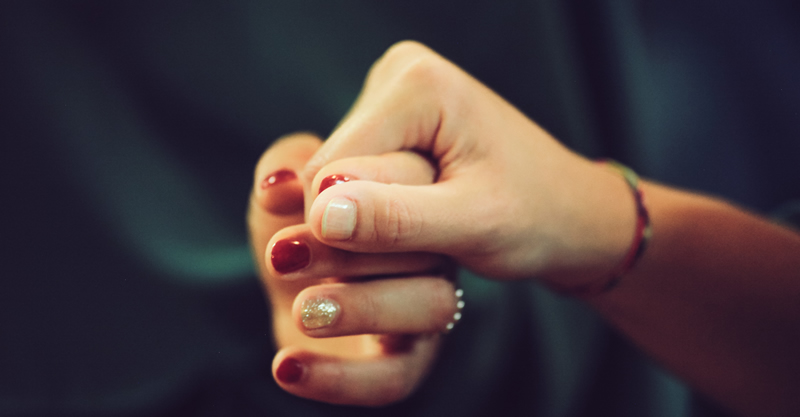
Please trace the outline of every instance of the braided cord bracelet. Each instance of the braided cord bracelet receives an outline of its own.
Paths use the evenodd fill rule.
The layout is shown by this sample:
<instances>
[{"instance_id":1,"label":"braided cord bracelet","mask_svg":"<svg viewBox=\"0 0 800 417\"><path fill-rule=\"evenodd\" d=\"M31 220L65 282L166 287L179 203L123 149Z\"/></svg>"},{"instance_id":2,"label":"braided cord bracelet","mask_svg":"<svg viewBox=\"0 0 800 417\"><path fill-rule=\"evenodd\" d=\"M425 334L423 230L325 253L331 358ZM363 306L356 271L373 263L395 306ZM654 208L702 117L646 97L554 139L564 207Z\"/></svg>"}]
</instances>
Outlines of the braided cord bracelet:
<instances>
[{"instance_id":1,"label":"braided cord bracelet","mask_svg":"<svg viewBox=\"0 0 800 417\"><path fill-rule=\"evenodd\" d=\"M582 298L586 298L603 293L612 289L618 285L622 277L631 270L642 256L652 235L652 229L649 214L644 202L644 198L638 175L631 169L613 160L602 160L597 162L608 166L621 174L631 190L635 201L637 218L634 236L629 249L622 261L612 272L603 279L561 292L566 295Z\"/></svg>"}]
</instances>

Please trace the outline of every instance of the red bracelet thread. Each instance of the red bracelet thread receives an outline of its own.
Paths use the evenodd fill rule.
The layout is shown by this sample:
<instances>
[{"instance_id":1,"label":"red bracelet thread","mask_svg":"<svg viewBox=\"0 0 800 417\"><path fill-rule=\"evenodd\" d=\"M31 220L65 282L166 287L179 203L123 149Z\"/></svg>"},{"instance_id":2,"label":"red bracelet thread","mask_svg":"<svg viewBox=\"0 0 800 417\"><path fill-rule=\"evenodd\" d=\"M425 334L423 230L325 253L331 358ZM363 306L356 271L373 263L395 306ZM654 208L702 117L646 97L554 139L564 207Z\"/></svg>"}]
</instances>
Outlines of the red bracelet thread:
<instances>
[{"instance_id":1,"label":"red bracelet thread","mask_svg":"<svg viewBox=\"0 0 800 417\"><path fill-rule=\"evenodd\" d=\"M630 188L635 201L637 218L634 236L630 248L620 264L605 278L576 288L572 288L561 292L567 295L584 298L600 294L610 290L618 285L622 277L631 270L642 256L652 235L652 229L649 214L644 202L644 196L639 184L639 177L633 170L613 160L602 160L597 163L604 164L618 171L623 177Z\"/></svg>"}]
</instances>

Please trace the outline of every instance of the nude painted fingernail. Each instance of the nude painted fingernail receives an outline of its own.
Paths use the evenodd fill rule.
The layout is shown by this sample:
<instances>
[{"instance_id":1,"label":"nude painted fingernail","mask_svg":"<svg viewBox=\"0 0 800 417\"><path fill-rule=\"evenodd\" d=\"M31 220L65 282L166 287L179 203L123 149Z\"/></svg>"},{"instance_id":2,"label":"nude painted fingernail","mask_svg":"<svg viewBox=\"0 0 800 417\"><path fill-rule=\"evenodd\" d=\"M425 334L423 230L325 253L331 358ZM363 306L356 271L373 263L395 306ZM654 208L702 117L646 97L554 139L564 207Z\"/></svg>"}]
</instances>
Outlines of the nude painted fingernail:
<instances>
[{"instance_id":1,"label":"nude painted fingernail","mask_svg":"<svg viewBox=\"0 0 800 417\"><path fill-rule=\"evenodd\" d=\"M356 222L357 208L354 202L345 198L337 197L330 200L327 205L324 212L322 222L322 236L327 239L336 240L348 240L353 234Z\"/></svg>"},{"instance_id":2,"label":"nude painted fingernail","mask_svg":"<svg viewBox=\"0 0 800 417\"><path fill-rule=\"evenodd\" d=\"M340 305L334 300L324 298L306 299L302 305L301 317L303 325L307 329L317 329L331 325L335 321L339 314L341 309Z\"/></svg>"}]
</instances>

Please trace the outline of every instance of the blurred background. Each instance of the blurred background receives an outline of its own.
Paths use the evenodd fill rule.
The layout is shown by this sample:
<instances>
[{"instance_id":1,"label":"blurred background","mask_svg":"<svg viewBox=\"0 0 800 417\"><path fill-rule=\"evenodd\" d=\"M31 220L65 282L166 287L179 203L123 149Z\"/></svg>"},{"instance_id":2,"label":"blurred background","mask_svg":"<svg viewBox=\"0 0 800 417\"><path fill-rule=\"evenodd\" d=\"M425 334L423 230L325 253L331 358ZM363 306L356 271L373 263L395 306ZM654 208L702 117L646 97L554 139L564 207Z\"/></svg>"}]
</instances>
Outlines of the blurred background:
<instances>
[{"instance_id":1,"label":"blurred background","mask_svg":"<svg viewBox=\"0 0 800 417\"><path fill-rule=\"evenodd\" d=\"M634 167L642 176L729 199L759 213L789 212L800 196L800 8L793 2L695 1L587 2L547 0L512 1L198 1L5 1L0 4L0 111L2 262L0 273L0 415L354 415L376 411L317 405L280 392L269 375L272 354L267 306L249 254L244 216L256 160L275 138L300 129L327 136L352 103L370 66L390 45L405 38L421 41L473 74L573 149L590 157L612 157ZM601 409L621 415L682 415L691 400L680 384L656 368L659 389L637 398L637 373L603 376L607 363L648 363L580 306L554 297L535 287L518 290L475 280L486 319L453 336L463 347L450 348L426 387L406 403L383 411L383 415L418 415L462 408L467 414L484 415L492 410L539 410L540 415L602 415ZM483 331L499 332L496 321L514 307L531 314L519 325L535 327L532 337L502 335L496 345L477 342ZM477 385L504 376L519 388L501 393ZM536 356L512 367L504 353ZM607 393L615 383L629 387L628 395ZM490 379L455 378L466 370ZM603 348L587 354L585 339Z\"/></svg>"}]
</instances>

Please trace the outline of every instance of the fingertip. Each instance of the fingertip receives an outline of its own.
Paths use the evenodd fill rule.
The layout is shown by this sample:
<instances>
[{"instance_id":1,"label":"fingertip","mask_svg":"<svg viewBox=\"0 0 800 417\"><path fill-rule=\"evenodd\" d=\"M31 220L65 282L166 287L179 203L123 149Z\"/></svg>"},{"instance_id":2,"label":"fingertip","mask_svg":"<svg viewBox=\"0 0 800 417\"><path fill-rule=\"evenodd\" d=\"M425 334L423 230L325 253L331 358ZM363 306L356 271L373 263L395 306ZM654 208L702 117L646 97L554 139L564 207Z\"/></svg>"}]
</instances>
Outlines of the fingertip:
<instances>
[{"instance_id":1,"label":"fingertip","mask_svg":"<svg viewBox=\"0 0 800 417\"><path fill-rule=\"evenodd\" d=\"M261 189L269 189L272 187L285 184L287 182L297 179L297 175L293 170L285 169L280 169L266 176L260 185Z\"/></svg>"},{"instance_id":2,"label":"fingertip","mask_svg":"<svg viewBox=\"0 0 800 417\"><path fill-rule=\"evenodd\" d=\"M274 379L283 390L300 397L333 404L367 406L371 407L387 405L402 400L412 393L425 373L427 367L413 363L423 358L417 358L407 353L400 353L387 356L357 359L348 359L318 354L295 347L282 349L273 360L272 370ZM435 347L431 345L428 350Z\"/></svg>"},{"instance_id":3,"label":"fingertip","mask_svg":"<svg viewBox=\"0 0 800 417\"><path fill-rule=\"evenodd\" d=\"M267 255L271 262L272 267L278 274L287 274L301 270L310 264L311 260L311 251L308 244L302 240L294 238L287 238L278 240L268 246L269 253Z\"/></svg>"},{"instance_id":4,"label":"fingertip","mask_svg":"<svg viewBox=\"0 0 800 417\"><path fill-rule=\"evenodd\" d=\"M311 205L307 221L313 234L319 241L336 248L358 252L375 252L385 248L376 246L381 242L373 241L376 236L373 232L375 207L372 203L372 193L368 190L376 186L384 185L366 181L354 181L340 184L327 190L315 199Z\"/></svg>"},{"instance_id":5,"label":"fingertip","mask_svg":"<svg viewBox=\"0 0 800 417\"><path fill-rule=\"evenodd\" d=\"M293 384L298 382L301 380L304 373L304 367L302 363L295 358L289 357L285 357L280 363L276 369L274 375L277 380L285 384Z\"/></svg>"},{"instance_id":6,"label":"fingertip","mask_svg":"<svg viewBox=\"0 0 800 417\"><path fill-rule=\"evenodd\" d=\"M358 217L358 207L355 201L346 197L334 197L328 201L323 212L321 221L320 230L321 236L328 241L345 241L351 239L355 231Z\"/></svg>"},{"instance_id":7,"label":"fingertip","mask_svg":"<svg viewBox=\"0 0 800 417\"><path fill-rule=\"evenodd\" d=\"M285 386L295 387L301 384L308 379L309 370L308 363L308 357L303 351L297 348L284 348L276 354L273 359L272 368L273 377L280 385Z\"/></svg>"},{"instance_id":8,"label":"fingertip","mask_svg":"<svg viewBox=\"0 0 800 417\"><path fill-rule=\"evenodd\" d=\"M351 181L353 179L355 179L350 176L341 174L334 174L327 176L320 181L320 185L319 187L318 194L321 194L323 191L332 186L338 184Z\"/></svg>"},{"instance_id":9,"label":"fingertip","mask_svg":"<svg viewBox=\"0 0 800 417\"><path fill-rule=\"evenodd\" d=\"M261 156L256 166L253 189L253 194L258 206L270 214L283 215L290 215L302 213L304 203L303 190L303 184L298 174L322 143L321 139L316 135L305 132L288 134L276 140Z\"/></svg>"},{"instance_id":10,"label":"fingertip","mask_svg":"<svg viewBox=\"0 0 800 417\"><path fill-rule=\"evenodd\" d=\"M334 326L342 314L342 309L341 305L336 298L326 294L314 295L309 295L302 292L296 297L293 307L293 315L296 321L296 325L307 335L313 337L326 336L326 330Z\"/></svg>"},{"instance_id":11,"label":"fingertip","mask_svg":"<svg viewBox=\"0 0 800 417\"><path fill-rule=\"evenodd\" d=\"M420 204L414 200L416 191L410 191L416 187L397 184L385 184L369 181L354 181L340 184L327 190L312 202L307 220L315 237L327 245L341 249L356 252L392 252L429 251L420 237L422 230L424 217L419 208Z\"/></svg>"},{"instance_id":12,"label":"fingertip","mask_svg":"<svg viewBox=\"0 0 800 417\"><path fill-rule=\"evenodd\" d=\"M286 168L281 168L266 175L261 179L257 187L255 195L260 207L270 213L277 215L289 215L302 213L304 204L303 189L302 185L294 171Z\"/></svg>"}]
</instances>

